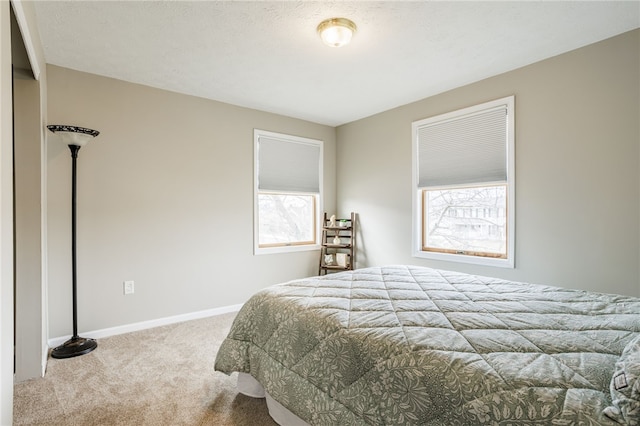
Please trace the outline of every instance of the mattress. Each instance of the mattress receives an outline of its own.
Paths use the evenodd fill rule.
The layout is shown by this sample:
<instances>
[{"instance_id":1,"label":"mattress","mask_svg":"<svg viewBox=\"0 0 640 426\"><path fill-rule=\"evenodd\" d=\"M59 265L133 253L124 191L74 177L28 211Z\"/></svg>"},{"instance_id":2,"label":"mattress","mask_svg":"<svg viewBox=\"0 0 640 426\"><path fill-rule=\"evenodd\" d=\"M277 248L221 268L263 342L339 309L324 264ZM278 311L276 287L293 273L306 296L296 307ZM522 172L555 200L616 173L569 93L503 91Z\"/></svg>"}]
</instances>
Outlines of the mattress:
<instances>
[{"instance_id":1,"label":"mattress","mask_svg":"<svg viewBox=\"0 0 640 426\"><path fill-rule=\"evenodd\" d=\"M256 294L240 310L216 357L215 369L224 373L240 372L250 374L274 400L305 422L316 425L457 425L508 423L585 424L616 424L615 409L626 422L637 420L634 406L618 406L612 395L613 378L626 347L640 340L640 299L517 282L407 265L399 265L361 269L277 284Z\"/></svg>"}]
</instances>

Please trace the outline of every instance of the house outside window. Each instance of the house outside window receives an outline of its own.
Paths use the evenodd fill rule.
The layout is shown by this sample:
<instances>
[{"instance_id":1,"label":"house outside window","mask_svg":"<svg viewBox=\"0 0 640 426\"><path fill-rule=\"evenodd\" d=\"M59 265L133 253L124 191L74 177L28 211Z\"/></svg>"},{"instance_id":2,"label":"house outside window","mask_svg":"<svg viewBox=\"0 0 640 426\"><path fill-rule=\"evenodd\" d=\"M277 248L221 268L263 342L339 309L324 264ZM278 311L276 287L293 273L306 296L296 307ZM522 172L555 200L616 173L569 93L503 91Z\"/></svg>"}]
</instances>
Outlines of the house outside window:
<instances>
[{"instance_id":1,"label":"house outside window","mask_svg":"<svg viewBox=\"0 0 640 426\"><path fill-rule=\"evenodd\" d=\"M322 191L322 171L323 141L254 129L254 254L276 253L319 249L319 217L321 209Z\"/></svg>"},{"instance_id":2,"label":"house outside window","mask_svg":"<svg viewBox=\"0 0 640 426\"><path fill-rule=\"evenodd\" d=\"M413 144L413 185L414 191L413 214L413 253L416 257L514 268L515 191L514 156L514 96L482 104L417 121L412 124Z\"/></svg>"}]
</instances>

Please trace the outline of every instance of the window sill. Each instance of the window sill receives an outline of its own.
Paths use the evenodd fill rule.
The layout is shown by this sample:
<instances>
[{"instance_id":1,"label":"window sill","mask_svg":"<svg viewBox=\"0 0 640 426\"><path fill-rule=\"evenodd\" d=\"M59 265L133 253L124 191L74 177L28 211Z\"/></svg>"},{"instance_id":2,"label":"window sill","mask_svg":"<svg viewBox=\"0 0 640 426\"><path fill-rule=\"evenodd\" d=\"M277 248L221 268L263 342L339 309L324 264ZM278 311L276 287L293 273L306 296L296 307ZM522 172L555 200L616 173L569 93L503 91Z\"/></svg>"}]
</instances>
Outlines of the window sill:
<instances>
[{"instance_id":1,"label":"window sill","mask_svg":"<svg viewBox=\"0 0 640 426\"><path fill-rule=\"evenodd\" d=\"M413 256L414 257L435 260L472 264L495 267L508 268L513 269L514 265L513 256L506 259L502 259L485 257L473 256L458 254L441 253L421 251L414 251Z\"/></svg>"},{"instance_id":2,"label":"window sill","mask_svg":"<svg viewBox=\"0 0 640 426\"><path fill-rule=\"evenodd\" d=\"M274 254L283 253L289 253L296 252L309 251L320 250L320 244L314 244L312 245L292 245L288 246L268 247L262 248L258 247L254 247L254 255Z\"/></svg>"}]
</instances>

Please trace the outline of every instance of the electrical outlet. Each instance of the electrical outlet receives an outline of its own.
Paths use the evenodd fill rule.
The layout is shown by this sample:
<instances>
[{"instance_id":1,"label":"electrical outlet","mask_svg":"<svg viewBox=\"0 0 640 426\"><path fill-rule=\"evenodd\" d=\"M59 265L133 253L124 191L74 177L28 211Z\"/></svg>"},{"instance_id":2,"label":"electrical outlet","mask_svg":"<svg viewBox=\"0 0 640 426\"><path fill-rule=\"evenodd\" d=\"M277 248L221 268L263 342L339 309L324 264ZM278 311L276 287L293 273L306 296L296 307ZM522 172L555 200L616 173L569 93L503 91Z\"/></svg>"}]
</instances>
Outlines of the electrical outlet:
<instances>
[{"instance_id":1,"label":"electrical outlet","mask_svg":"<svg viewBox=\"0 0 640 426\"><path fill-rule=\"evenodd\" d=\"M124 295L134 294L134 281L124 281L123 286L124 291Z\"/></svg>"}]
</instances>

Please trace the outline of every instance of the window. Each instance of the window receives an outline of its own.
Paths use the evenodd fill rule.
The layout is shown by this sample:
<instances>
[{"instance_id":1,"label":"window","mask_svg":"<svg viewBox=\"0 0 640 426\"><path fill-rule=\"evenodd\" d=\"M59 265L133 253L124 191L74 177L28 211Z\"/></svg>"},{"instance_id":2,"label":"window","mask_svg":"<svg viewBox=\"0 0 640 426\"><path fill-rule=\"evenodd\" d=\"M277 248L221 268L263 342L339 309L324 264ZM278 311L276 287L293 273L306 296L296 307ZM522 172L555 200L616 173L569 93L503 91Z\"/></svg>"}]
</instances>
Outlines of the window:
<instances>
[{"instance_id":1,"label":"window","mask_svg":"<svg viewBox=\"0 0 640 426\"><path fill-rule=\"evenodd\" d=\"M506 267L514 267L514 188L514 96L414 122L412 126L413 135L414 195L413 221L414 225L413 236L414 256L419 257Z\"/></svg>"},{"instance_id":2,"label":"window","mask_svg":"<svg viewBox=\"0 0 640 426\"><path fill-rule=\"evenodd\" d=\"M319 249L319 214L321 210L322 178L322 157L323 148L322 141L264 131L256 129L254 133L254 191L255 195L254 208L254 254Z\"/></svg>"}]
</instances>

